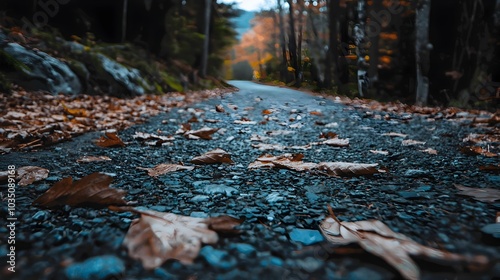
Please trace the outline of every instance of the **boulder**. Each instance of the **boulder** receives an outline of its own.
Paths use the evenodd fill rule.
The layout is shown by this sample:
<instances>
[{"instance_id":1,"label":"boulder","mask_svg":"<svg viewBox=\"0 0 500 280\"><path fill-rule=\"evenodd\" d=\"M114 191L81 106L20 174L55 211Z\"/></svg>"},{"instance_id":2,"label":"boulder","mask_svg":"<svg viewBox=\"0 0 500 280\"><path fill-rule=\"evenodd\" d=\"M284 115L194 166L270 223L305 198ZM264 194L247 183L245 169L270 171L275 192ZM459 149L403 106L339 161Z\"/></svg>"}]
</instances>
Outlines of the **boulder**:
<instances>
[{"instance_id":1,"label":"boulder","mask_svg":"<svg viewBox=\"0 0 500 280\"><path fill-rule=\"evenodd\" d=\"M17 84L28 90L44 90L56 94L60 93L69 94L79 94L82 89L81 83L75 73L63 62L41 51L27 49L16 43L9 43L3 46L3 51L10 55L15 59L27 66L27 69L9 74L11 80Z\"/></svg>"},{"instance_id":2,"label":"boulder","mask_svg":"<svg viewBox=\"0 0 500 280\"><path fill-rule=\"evenodd\" d=\"M107 89L103 89L103 91L107 91L109 94L120 97L141 95L145 93L145 86L147 86L147 82L142 78L138 69L133 68L129 68L115 61L100 53L91 53L91 61L93 68L97 71L93 74L102 78L107 86Z\"/></svg>"}]
</instances>

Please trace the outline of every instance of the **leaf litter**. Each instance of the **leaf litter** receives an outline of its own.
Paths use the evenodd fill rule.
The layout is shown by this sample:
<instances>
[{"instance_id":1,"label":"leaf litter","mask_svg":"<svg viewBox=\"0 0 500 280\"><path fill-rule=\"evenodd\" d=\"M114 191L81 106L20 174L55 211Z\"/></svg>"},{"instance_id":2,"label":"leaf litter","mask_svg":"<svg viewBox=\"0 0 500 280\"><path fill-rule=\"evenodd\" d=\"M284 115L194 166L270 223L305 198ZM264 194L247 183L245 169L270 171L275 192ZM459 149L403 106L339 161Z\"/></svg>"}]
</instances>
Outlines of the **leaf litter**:
<instances>
[{"instance_id":1,"label":"leaf litter","mask_svg":"<svg viewBox=\"0 0 500 280\"><path fill-rule=\"evenodd\" d=\"M334 214L330 206L329 207L330 216L322 221L319 227L324 237L331 243L337 246L356 243L368 252L383 259L397 270L403 278L413 280L420 279L420 270L413 260L411 259L410 255L425 257L431 260L439 261L443 261L451 263L462 262L477 266L484 267L489 263L488 258L480 255L476 256L461 255L436 249L419 244L402 234L394 232L385 224L378 220L369 220L353 222L341 222Z\"/></svg>"},{"instance_id":2,"label":"leaf litter","mask_svg":"<svg viewBox=\"0 0 500 280\"><path fill-rule=\"evenodd\" d=\"M178 164L160 164L152 168L148 168L138 167L136 168L142 170L147 170L149 176L155 177L169 173L185 170L190 171L194 169L196 167L192 166L186 166Z\"/></svg>"},{"instance_id":3,"label":"leaf litter","mask_svg":"<svg viewBox=\"0 0 500 280\"><path fill-rule=\"evenodd\" d=\"M231 158L231 155L223 149L217 148L217 149L207 152L199 156L195 157L191 160L191 163L196 164L213 164L226 163L230 164L234 163Z\"/></svg>"}]
</instances>

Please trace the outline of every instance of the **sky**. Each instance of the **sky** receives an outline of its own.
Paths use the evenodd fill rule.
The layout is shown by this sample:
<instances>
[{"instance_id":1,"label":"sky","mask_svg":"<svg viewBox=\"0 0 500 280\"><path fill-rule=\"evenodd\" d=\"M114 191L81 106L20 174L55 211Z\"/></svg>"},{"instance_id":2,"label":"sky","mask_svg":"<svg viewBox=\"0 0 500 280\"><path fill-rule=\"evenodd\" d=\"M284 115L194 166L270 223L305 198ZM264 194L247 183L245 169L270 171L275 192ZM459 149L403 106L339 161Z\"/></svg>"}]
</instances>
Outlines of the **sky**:
<instances>
[{"instance_id":1,"label":"sky","mask_svg":"<svg viewBox=\"0 0 500 280\"><path fill-rule=\"evenodd\" d=\"M275 1L271 0L219 0L219 2L224 3L237 3L237 6L242 9L249 11L259 11L263 8L269 8L275 5Z\"/></svg>"}]
</instances>

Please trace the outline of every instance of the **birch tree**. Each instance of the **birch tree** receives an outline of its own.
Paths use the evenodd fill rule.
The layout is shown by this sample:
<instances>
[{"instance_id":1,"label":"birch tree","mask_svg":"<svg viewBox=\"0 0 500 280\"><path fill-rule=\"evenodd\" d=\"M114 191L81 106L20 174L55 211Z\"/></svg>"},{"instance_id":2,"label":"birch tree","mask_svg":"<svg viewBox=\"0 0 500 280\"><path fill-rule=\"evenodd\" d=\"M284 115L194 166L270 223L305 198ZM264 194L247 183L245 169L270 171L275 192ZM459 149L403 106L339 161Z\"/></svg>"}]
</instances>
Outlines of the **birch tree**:
<instances>
[{"instance_id":1,"label":"birch tree","mask_svg":"<svg viewBox=\"0 0 500 280\"><path fill-rule=\"evenodd\" d=\"M423 106L427 104L429 87L429 79L428 75L430 62L430 51L432 47L429 41L429 32L430 4L430 0L418 0L416 11L416 83L416 105Z\"/></svg>"}]
</instances>

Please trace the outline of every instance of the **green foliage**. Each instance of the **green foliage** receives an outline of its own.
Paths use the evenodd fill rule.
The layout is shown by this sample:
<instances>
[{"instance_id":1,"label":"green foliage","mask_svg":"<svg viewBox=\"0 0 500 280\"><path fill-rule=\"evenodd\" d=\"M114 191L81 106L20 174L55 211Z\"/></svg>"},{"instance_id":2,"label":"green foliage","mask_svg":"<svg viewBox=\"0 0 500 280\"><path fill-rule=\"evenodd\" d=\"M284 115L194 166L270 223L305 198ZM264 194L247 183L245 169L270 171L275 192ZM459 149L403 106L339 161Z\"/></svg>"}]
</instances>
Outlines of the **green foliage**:
<instances>
[{"instance_id":1,"label":"green foliage","mask_svg":"<svg viewBox=\"0 0 500 280\"><path fill-rule=\"evenodd\" d=\"M0 49L0 68L1 70L10 71L30 71L29 67L6 52L4 50Z\"/></svg>"},{"instance_id":2,"label":"green foliage","mask_svg":"<svg viewBox=\"0 0 500 280\"><path fill-rule=\"evenodd\" d=\"M160 74L166 84L172 89L178 92L182 92L184 91L183 87L177 80L166 73L164 72L160 72Z\"/></svg>"}]
</instances>

